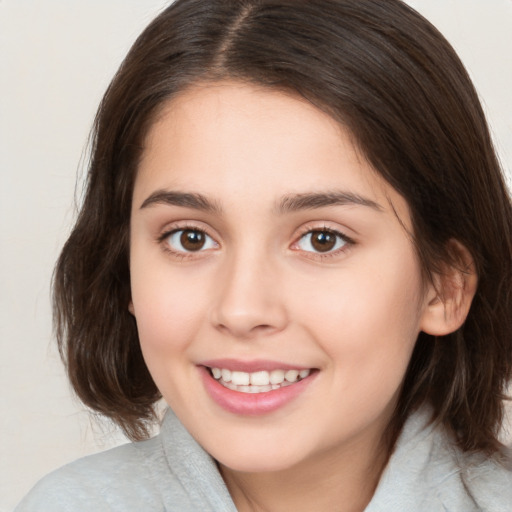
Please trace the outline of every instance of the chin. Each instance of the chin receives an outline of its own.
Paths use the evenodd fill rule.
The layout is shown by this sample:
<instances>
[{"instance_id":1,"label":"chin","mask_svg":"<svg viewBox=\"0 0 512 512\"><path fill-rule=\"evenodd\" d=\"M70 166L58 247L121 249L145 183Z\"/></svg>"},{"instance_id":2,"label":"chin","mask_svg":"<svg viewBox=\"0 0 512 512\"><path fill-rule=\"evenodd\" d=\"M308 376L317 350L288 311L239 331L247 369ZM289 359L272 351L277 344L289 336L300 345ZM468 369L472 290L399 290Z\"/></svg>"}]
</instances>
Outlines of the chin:
<instances>
[{"instance_id":1,"label":"chin","mask_svg":"<svg viewBox=\"0 0 512 512\"><path fill-rule=\"evenodd\" d=\"M279 441L274 443L270 442L257 443L248 439L245 443L227 443L223 445L217 444L217 449L207 450L221 466L228 468L233 471L251 473L267 473L283 471L291 468L300 464L307 456L296 443L285 442Z\"/></svg>"},{"instance_id":2,"label":"chin","mask_svg":"<svg viewBox=\"0 0 512 512\"><path fill-rule=\"evenodd\" d=\"M215 459L220 465L232 471L244 473L271 473L283 471L291 468L298 464L297 457L280 457L275 454L270 457L264 457L256 455L252 457L245 454L238 453L231 457L227 457L224 453L221 459Z\"/></svg>"}]
</instances>

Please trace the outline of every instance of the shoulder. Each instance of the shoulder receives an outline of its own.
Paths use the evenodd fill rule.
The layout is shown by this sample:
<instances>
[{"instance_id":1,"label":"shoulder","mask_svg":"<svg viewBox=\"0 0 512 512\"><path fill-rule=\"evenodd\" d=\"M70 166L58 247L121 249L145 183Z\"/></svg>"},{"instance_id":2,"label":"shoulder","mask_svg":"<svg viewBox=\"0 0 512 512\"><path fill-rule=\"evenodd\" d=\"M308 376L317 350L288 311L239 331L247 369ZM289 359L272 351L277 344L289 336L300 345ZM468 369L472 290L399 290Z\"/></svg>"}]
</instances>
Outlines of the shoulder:
<instances>
[{"instance_id":1,"label":"shoulder","mask_svg":"<svg viewBox=\"0 0 512 512\"><path fill-rule=\"evenodd\" d=\"M164 478L170 484L169 472L162 449L159 436L149 440L125 445L77 460L51 473L42 479L16 508L14 512L58 512L71 511L76 512L93 510L98 512L107 511L117 511L164 510L157 484Z\"/></svg>"},{"instance_id":2,"label":"shoulder","mask_svg":"<svg viewBox=\"0 0 512 512\"><path fill-rule=\"evenodd\" d=\"M461 471L460 476L464 486L480 510L495 512L509 512L512 508L512 453L510 451L499 460L496 458L487 458L479 454L464 455L459 454L459 463L461 467Z\"/></svg>"},{"instance_id":3,"label":"shoulder","mask_svg":"<svg viewBox=\"0 0 512 512\"><path fill-rule=\"evenodd\" d=\"M462 452L442 426L431 426L428 442L431 447L430 452L431 458L425 469L424 474L428 477L428 481L435 483L437 495L447 511L458 511L457 504L462 502L466 504L464 510L470 510L492 512L510 512L512 508L512 477L510 453L503 453L490 456L480 453Z\"/></svg>"},{"instance_id":4,"label":"shoulder","mask_svg":"<svg viewBox=\"0 0 512 512\"><path fill-rule=\"evenodd\" d=\"M512 472L497 460L478 455L469 455L461 452L442 427L430 423L430 411L421 411L412 416L407 422L384 472L375 494L366 512L393 512L397 510L406 510L412 512L430 512L434 510L442 510L446 512L510 512L512 508Z\"/></svg>"},{"instance_id":5,"label":"shoulder","mask_svg":"<svg viewBox=\"0 0 512 512\"><path fill-rule=\"evenodd\" d=\"M161 512L173 510L184 512L237 512L235 507L214 461L190 435L172 411L168 409L161 426L160 433L152 439L129 444L75 461L43 478L17 507L14 512L139 512L144 511Z\"/></svg>"}]
</instances>

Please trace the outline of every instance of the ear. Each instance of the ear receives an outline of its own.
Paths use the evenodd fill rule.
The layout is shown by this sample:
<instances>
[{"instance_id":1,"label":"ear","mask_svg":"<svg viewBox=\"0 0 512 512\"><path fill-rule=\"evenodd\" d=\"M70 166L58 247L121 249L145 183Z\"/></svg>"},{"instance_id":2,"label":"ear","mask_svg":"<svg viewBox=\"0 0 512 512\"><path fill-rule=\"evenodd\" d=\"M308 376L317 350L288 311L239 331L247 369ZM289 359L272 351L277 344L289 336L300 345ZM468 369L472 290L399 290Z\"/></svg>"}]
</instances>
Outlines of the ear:
<instances>
[{"instance_id":1,"label":"ear","mask_svg":"<svg viewBox=\"0 0 512 512\"><path fill-rule=\"evenodd\" d=\"M130 300L128 306L128 310L132 315L136 315L135 314L133 303L132 300Z\"/></svg>"},{"instance_id":2,"label":"ear","mask_svg":"<svg viewBox=\"0 0 512 512\"><path fill-rule=\"evenodd\" d=\"M420 326L421 330L428 334L439 336L450 334L462 326L469 312L470 307L477 288L478 280L473 259L466 247L456 240L451 240L449 250L454 256L454 264L442 264L440 272L433 275L433 281L429 286L426 296L426 303Z\"/></svg>"}]
</instances>

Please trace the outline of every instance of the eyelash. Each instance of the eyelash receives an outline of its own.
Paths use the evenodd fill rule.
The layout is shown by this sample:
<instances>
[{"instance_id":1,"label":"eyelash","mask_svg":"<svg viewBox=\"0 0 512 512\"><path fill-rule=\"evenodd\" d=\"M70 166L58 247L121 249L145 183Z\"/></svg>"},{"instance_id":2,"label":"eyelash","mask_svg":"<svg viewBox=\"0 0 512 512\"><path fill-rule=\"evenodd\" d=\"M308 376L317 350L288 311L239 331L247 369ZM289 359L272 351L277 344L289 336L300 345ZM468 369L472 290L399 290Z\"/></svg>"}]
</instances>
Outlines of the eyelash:
<instances>
[{"instance_id":1,"label":"eyelash","mask_svg":"<svg viewBox=\"0 0 512 512\"><path fill-rule=\"evenodd\" d=\"M174 250L166 240L173 235L185 231L189 231L201 234L207 237L217 245L218 244L210 234L204 229L194 225L183 225L166 231L157 237L157 241L165 252L171 254L172 256L181 260L197 257L197 253L204 252L200 250L196 251L186 251Z\"/></svg>"},{"instance_id":2,"label":"eyelash","mask_svg":"<svg viewBox=\"0 0 512 512\"><path fill-rule=\"evenodd\" d=\"M301 249L295 247L308 235L315 233L327 233L334 236L343 242L342 246L333 251L329 250L324 253L312 251L302 251L307 254L309 258L321 260L337 256L347 251L350 247L354 245L355 241L340 231L326 226L321 227L317 226L306 226L296 240L291 246L291 250L301 251ZM177 250L173 249L170 244L165 242L168 238L180 232L189 231L201 234L205 236L218 246L219 245L211 235L204 229L195 225L183 225L164 232L157 237L157 241L162 247L164 251L181 260L197 257L198 254L203 252L202 248L196 251Z\"/></svg>"},{"instance_id":3,"label":"eyelash","mask_svg":"<svg viewBox=\"0 0 512 512\"><path fill-rule=\"evenodd\" d=\"M328 252L302 251L308 254L308 257L312 259L323 260L338 256L347 251L355 244L355 241L342 232L338 230L326 226L318 227L320 226L305 226L300 235L292 245L293 250L301 250L299 249L293 249L293 247L298 245L300 241L304 239L307 235L311 235L314 233L327 233L336 237L337 241L341 240L344 244L335 250L329 250Z\"/></svg>"}]
</instances>

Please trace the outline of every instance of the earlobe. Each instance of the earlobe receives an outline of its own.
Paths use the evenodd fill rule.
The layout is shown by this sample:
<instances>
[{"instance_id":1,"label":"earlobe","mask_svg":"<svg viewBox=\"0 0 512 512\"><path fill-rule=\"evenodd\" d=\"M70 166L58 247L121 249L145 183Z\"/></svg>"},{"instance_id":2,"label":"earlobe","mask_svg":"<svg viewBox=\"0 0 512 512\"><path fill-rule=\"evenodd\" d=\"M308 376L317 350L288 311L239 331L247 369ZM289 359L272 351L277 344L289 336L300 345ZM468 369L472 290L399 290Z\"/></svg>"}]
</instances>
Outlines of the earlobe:
<instances>
[{"instance_id":1,"label":"earlobe","mask_svg":"<svg viewBox=\"0 0 512 512\"><path fill-rule=\"evenodd\" d=\"M427 293L425 309L422 317L421 330L428 334L439 336L450 334L462 326L467 316L478 285L478 279L473 259L468 250L459 241L450 241L452 253L456 255L456 263L442 265L442 272L434 274L434 282L429 285L429 289Z\"/></svg>"},{"instance_id":2,"label":"earlobe","mask_svg":"<svg viewBox=\"0 0 512 512\"><path fill-rule=\"evenodd\" d=\"M133 305L133 301L132 303L131 299L128 305L128 311L133 315L135 315L134 307Z\"/></svg>"}]
</instances>

